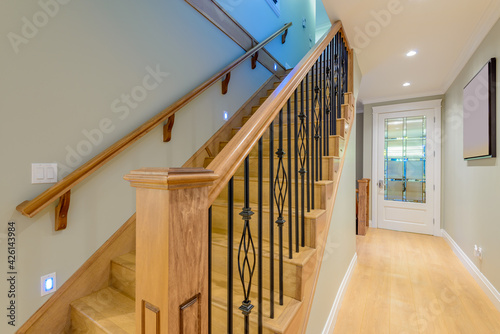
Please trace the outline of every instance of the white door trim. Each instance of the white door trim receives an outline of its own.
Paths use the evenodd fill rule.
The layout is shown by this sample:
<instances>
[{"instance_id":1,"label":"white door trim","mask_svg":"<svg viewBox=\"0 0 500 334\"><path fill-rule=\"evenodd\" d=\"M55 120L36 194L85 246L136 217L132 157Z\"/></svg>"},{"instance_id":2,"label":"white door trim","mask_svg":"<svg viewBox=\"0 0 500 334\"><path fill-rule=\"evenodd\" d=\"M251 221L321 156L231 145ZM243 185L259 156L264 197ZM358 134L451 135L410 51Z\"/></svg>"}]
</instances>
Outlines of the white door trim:
<instances>
[{"instance_id":1,"label":"white door trim","mask_svg":"<svg viewBox=\"0 0 500 334\"><path fill-rule=\"evenodd\" d=\"M378 152L378 127L379 119L381 114L424 109L434 109L435 129L434 137L435 139L434 148L436 156L434 166L435 183L434 200L434 219L433 234L436 236L441 236L441 183L441 107L442 99L408 103L389 105L385 106L373 107L372 142L372 219L373 227L378 228L378 198L377 194L378 190L377 184L378 180L377 172L378 160L376 152Z\"/></svg>"}]
</instances>

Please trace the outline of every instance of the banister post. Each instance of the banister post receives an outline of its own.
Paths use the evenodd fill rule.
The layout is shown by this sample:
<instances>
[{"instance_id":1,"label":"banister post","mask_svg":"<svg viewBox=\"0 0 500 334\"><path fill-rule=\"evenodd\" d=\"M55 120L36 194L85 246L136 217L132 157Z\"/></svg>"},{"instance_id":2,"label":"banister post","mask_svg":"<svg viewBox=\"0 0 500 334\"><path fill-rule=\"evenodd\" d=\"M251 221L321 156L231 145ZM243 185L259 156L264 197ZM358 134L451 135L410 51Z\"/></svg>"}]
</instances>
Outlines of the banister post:
<instances>
[{"instance_id":1,"label":"banister post","mask_svg":"<svg viewBox=\"0 0 500 334\"><path fill-rule=\"evenodd\" d=\"M136 197L137 214L136 269L136 334L208 333L208 259L208 189L216 178L213 171L197 168L162 169L158 168L146 168L130 172L124 178L137 188Z\"/></svg>"}]
</instances>

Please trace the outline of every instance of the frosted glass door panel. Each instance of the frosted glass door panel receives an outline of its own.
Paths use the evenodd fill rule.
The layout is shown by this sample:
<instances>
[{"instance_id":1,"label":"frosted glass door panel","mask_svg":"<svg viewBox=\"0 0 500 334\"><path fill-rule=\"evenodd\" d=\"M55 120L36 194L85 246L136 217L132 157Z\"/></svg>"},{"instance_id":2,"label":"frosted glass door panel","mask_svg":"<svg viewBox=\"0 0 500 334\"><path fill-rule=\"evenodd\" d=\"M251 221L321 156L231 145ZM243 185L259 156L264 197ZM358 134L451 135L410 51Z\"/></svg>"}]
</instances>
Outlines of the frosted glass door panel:
<instances>
[{"instance_id":1,"label":"frosted glass door panel","mask_svg":"<svg viewBox=\"0 0 500 334\"><path fill-rule=\"evenodd\" d=\"M426 187L426 176L425 172L426 158L426 116L420 116L418 117L390 118L385 120L384 166L384 170L385 200L408 202L425 203L426 199L425 189Z\"/></svg>"}]
</instances>

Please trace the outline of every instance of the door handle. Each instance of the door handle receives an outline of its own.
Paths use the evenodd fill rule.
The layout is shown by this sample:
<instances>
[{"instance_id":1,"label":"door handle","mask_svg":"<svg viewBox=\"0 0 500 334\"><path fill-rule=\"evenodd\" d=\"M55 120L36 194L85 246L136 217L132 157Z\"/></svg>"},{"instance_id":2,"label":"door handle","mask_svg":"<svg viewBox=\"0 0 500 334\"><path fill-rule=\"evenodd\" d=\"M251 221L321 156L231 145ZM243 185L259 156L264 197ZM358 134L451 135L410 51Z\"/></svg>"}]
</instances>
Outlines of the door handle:
<instances>
[{"instance_id":1,"label":"door handle","mask_svg":"<svg viewBox=\"0 0 500 334\"><path fill-rule=\"evenodd\" d=\"M378 183L378 188L380 189L384 189L384 184L383 180L379 180Z\"/></svg>"}]
</instances>

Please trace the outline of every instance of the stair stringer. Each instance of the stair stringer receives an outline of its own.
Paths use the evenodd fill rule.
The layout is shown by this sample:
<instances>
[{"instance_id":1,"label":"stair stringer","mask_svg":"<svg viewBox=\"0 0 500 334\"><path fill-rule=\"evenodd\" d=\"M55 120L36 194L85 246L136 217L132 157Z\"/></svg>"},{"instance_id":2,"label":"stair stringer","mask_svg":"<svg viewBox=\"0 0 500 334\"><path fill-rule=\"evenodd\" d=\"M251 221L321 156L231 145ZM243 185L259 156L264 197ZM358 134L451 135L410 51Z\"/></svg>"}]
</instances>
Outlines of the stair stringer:
<instances>
[{"instance_id":1,"label":"stair stringer","mask_svg":"<svg viewBox=\"0 0 500 334\"><path fill-rule=\"evenodd\" d=\"M312 306L323 258L331 221L333 215L333 211L344 164L346 155L345 153L349 142L351 131L355 121L355 113L353 108L350 117L346 117L349 121L349 127L345 141L345 146L344 153L341 158L339 170L334 181L333 192L327 195L326 216L326 220L320 221L316 228L316 251L315 256L311 261L315 264L308 267L312 269L312 273L303 272L304 295L305 297L301 304L299 309L290 323L285 332L286 334L305 333L306 331L309 317Z\"/></svg>"},{"instance_id":2,"label":"stair stringer","mask_svg":"<svg viewBox=\"0 0 500 334\"><path fill-rule=\"evenodd\" d=\"M18 334L37 334L41 333L52 334L69 333L71 325L70 312L70 304L74 301L80 298L102 289L108 287L110 279L111 261L118 256L129 252L135 250L136 232L136 215L134 214L124 224L62 285L58 289L16 332Z\"/></svg>"}]
</instances>

